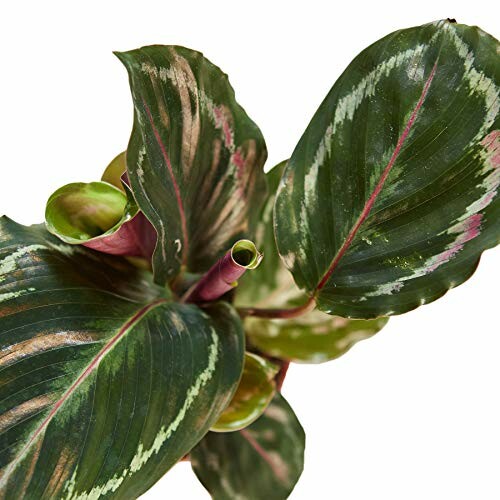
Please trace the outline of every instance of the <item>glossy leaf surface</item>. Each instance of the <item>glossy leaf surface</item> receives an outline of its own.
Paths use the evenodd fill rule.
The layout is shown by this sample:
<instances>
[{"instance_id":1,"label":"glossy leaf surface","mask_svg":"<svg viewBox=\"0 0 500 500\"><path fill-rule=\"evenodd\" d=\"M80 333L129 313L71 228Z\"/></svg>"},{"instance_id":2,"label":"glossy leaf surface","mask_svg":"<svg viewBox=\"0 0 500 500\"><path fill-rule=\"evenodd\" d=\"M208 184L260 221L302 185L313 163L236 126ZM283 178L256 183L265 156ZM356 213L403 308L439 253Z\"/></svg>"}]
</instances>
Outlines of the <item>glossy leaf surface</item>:
<instances>
[{"instance_id":1,"label":"glossy leaf surface","mask_svg":"<svg viewBox=\"0 0 500 500\"><path fill-rule=\"evenodd\" d=\"M293 489L303 470L305 442L304 432L297 418L284 398L278 393L265 412L255 423L243 430L231 433L209 433L190 454L193 470L215 500L260 500L264 499L283 500L287 498Z\"/></svg>"},{"instance_id":2,"label":"glossy leaf surface","mask_svg":"<svg viewBox=\"0 0 500 500\"><path fill-rule=\"evenodd\" d=\"M243 364L244 341L239 319L228 304L213 305L203 311L195 306L173 303L142 273L119 258L111 258L83 248L63 244L41 227L21 226L4 217L0 221L0 495L4 498L137 498L193 447L216 421L231 399L239 381Z\"/></svg>"},{"instance_id":3,"label":"glossy leaf surface","mask_svg":"<svg viewBox=\"0 0 500 500\"><path fill-rule=\"evenodd\" d=\"M152 261L156 282L162 284L176 275L182 265L191 272L205 272L239 238L252 236L254 223L266 190L262 167L267 154L264 140L258 128L237 103L226 75L199 53L182 47L172 46L152 46L117 54L128 70L135 110L134 126L127 152L127 169L133 191L140 208L156 228L160 239Z\"/></svg>"},{"instance_id":4,"label":"glossy leaf surface","mask_svg":"<svg viewBox=\"0 0 500 500\"><path fill-rule=\"evenodd\" d=\"M438 298L449 289L462 283L473 273L482 251L498 244L500 235L498 190L500 183L498 112L500 67L498 63L499 42L478 28L442 21L393 33L364 50L349 66L336 83L318 110L289 160L275 204L275 226L279 252L298 285L315 298L320 309L339 316L365 318L402 313Z\"/></svg>"},{"instance_id":5,"label":"glossy leaf surface","mask_svg":"<svg viewBox=\"0 0 500 500\"><path fill-rule=\"evenodd\" d=\"M274 379L279 370L278 366L252 353L246 352L245 357L244 366L242 376L237 390L230 403L217 422L210 430L220 432L231 432L245 428L259 418L265 410L275 394L276 386Z\"/></svg>"}]
</instances>

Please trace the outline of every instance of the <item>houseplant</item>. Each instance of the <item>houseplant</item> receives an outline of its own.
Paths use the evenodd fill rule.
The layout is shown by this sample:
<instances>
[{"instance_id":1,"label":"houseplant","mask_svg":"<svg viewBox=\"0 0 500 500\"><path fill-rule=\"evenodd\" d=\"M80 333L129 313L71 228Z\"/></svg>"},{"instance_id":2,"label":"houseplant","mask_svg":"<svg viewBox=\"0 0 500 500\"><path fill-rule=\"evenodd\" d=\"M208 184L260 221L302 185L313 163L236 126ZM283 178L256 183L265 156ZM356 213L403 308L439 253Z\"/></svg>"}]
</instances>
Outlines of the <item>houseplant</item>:
<instances>
[{"instance_id":1,"label":"houseplant","mask_svg":"<svg viewBox=\"0 0 500 500\"><path fill-rule=\"evenodd\" d=\"M199 53L180 47L153 46L117 55L129 71L135 112L134 127L127 151L112 162L99 183L65 185L48 199L45 225L23 227L4 217L0 227L0 329L2 333L1 492L8 498L135 498L153 484L174 464L188 454L199 478L215 498L286 498L302 470L304 435L299 423L279 391L289 361L320 362L342 355L354 342L377 332L392 314L401 314L439 297L471 276L482 251L497 244L499 236L498 41L478 29L444 21L393 33L362 52L345 71L323 102L288 161L263 174L266 148L260 131L236 102L226 76Z\"/></svg>"}]
</instances>

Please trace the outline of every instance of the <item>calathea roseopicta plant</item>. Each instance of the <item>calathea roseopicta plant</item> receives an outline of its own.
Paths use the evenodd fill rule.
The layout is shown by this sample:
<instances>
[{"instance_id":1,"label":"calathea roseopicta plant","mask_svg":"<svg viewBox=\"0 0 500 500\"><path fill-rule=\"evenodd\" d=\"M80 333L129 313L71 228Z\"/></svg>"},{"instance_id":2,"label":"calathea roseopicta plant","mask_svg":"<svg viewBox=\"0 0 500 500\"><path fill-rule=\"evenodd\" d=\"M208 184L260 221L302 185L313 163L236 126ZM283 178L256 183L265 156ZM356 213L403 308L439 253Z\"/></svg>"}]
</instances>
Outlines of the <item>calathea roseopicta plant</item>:
<instances>
[{"instance_id":1,"label":"calathea roseopicta plant","mask_svg":"<svg viewBox=\"0 0 500 500\"><path fill-rule=\"evenodd\" d=\"M318 363L342 356L355 342L379 332L390 315L403 313L437 299L472 275L482 252L499 242L500 133L498 127L500 66L498 41L478 28L442 21L389 34L356 57L329 92L288 160L264 174L267 147L258 128L237 103L225 74L197 52L177 46L153 46L116 54L129 72L135 115L129 147L110 164L99 182L66 184L48 199L45 225L22 226L5 217L0 220L0 490L2 499L76 498L138 498L180 459L190 458L194 472L215 499L284 499L290 494L303 468L304 432L280 390L289 361Z\"/></svg>"}]
</instances>

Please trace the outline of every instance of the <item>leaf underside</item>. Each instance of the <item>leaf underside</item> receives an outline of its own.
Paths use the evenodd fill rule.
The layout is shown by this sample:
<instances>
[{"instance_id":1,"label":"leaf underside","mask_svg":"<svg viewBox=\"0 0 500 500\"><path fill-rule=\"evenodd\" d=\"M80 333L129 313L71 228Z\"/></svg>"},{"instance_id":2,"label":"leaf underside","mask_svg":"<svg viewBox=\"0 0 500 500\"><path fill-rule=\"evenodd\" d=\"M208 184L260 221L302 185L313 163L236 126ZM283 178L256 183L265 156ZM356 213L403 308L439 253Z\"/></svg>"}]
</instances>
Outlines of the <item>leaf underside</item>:
<instances>
[{"instance_id":1,"label":"leaf underside","mask_svg":"<svg viewBox=\"0 0 500 500\"><path fill-rule=\"evenodd\" d=\"M257 318L250 318L245 321L245 331L249 338L252 346L260 351L277 358L300 363L322 363L338 358L350 350L357 342L370 338L381 330L389 322L387 317L365 320L350 319L327 315L320 311L313 311L298 319L292 320L269 320Z\"/></svg>"},{"instance_id":2,"label":"leaf underside","mask_svg":"<svg viewBox=\"0 0 500 500\"><path fill-rule=\"evenodd\" d=\"M144 492L193 447L216 421L234 393L242 370L244 341L239 319L229 304L216 304L203 311L195 306L169 302L146 276L120 258L110 258L86 249L63 244L41 227L24 227L2 217L0 224L0 495L4 498L135 498Z\"/></svg>"},{"instance_id":3,"label":"leaf underside","mask_svg":"<svg viewBox=\"0 0 500 500\"><path fill-rule=\"evenodd\" d=\"M474 271L482 251L498 244L500 237L498 189L500 184L500 133L498 127L500 65L498 61L499 42L478 28L441 22L395 32L370 46L353 61L334 86L315 115L288 162L275 204L275 228L279 252L298 285L315 298L320 310L346 317L366 318L403 313L440 297L449 289L464 282Z\"/></svg>"},{"instance_id":4,"label":"leaf underside","mask_svg":"<svg viewBox=\"0 0 500 500\"><path fill-rule=\"evenodd\" d=\"M241 431L221 434L210 432L190 454L192 467L197 476L211 495L214 500L260 500L264 499L283 500L288 497L302 473L304 461L305 437L304 432L293 411L281 394L277 393L264 414L252 425Z\"/></svg>"},{"instance_id":5,"label":"leaf underside","mask_svg":"<svg viewBox=\"0 0 500 500\"><path fill-rule=\"evenodd\" d=\"M152 46L117 54L128 70L134 103L135 115L133 131L127 151L127 169L132 188L140 208L155 227L159 238L153 258L153 268L156 283L163 284L174 277L182 266L195 273L206 271L238 239L251 236L266 189L262 167L267 156L266 146L260 130L237 103L226 75L198 52L176 46Z\"/></svg>"},{"instance_id":6,"label":"leaf underside","mask_svg":"<svg viewBox=\"0 0 500 500\"><path fill-rule=\"evenodd\" d=\"M260 417L265 410L275 394L276 390L275 377L279 370L278 366L259 356L253 353L246 352L242 375L237 390L228 406L211 430L217 432L232 432L247 427Z\"/></svg>"}]
</instances>

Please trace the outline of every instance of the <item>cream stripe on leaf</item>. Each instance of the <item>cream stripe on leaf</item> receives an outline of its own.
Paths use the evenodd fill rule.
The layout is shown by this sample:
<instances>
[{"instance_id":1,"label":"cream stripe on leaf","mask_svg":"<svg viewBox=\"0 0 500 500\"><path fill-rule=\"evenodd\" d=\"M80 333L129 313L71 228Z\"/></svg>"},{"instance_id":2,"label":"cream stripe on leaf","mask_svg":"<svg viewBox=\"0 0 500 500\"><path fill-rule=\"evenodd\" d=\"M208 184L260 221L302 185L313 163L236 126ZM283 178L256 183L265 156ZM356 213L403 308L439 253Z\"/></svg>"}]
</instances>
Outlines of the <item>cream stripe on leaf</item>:
<instances>
[{"instance_id":1,"label":"cream stripe on leaf","mask_svg":"<svg viewBox=\"0 0 500 500\"><path fill-rule=\"evenodd\" d=\"M482 251L498 244L500 235L498 190L500 186L499 80L500 73L498 41L478 28L442 21L395 32L372 45L355 58L335 84L316 113L289 160L281 182L275 204L274 223L279 253L298 285L326 312L346 317L366 318L403 313L440 297L449 289L462 283L473 273Z\"/></svg>"},{"instance_id":2,"label":"cream stripe on leaf","mask_svg":"<svg viewBox=\"0 0 500 500\"><path fill-rule=\"evenodd\" d=\"M202 310L195 306L171 302L162 289L154 285L149 277L120 258L114 258L82 248L75 254L41 226L23 227L3 217L0 221L0 261L2 265L0 316L0 498L74 499L117 498L136 498L150 487L194 446L217 420L237 388L243 365L244 341L240 321L231 306L221 303Z\"/></svg>"},{"instance_id":3,"label":"cream stripe on leaf","mask_svg":"<svg viewBox=\"0 0 500 500\"><path fill-rule=\"evenodd\" d=\"M263 167L267 154L265 142L259 129L237 102L227 76L200 53L183 47L158 45L116 54L128 69L135 113L134 125L127 152L127 170L137 203L156 229L159 239L153 258L153 268L156 283L162 284L174 278L182 266L196 273L205 272L239 238L252 238L260 207L265 195L266 189Z\"/></svg>"}]
</instances>

